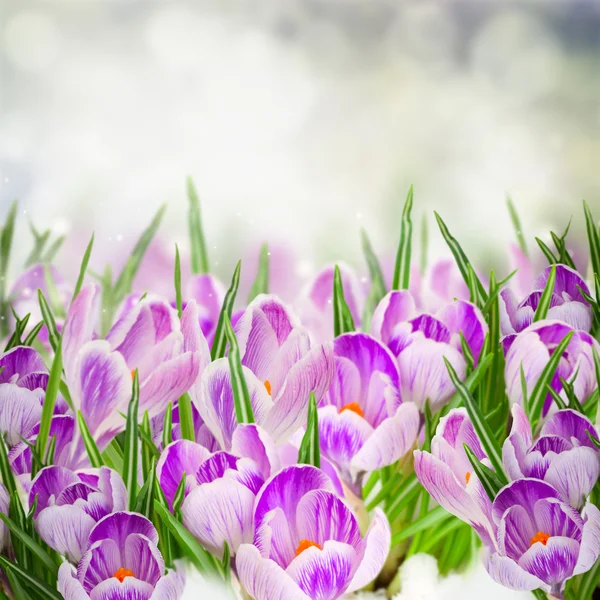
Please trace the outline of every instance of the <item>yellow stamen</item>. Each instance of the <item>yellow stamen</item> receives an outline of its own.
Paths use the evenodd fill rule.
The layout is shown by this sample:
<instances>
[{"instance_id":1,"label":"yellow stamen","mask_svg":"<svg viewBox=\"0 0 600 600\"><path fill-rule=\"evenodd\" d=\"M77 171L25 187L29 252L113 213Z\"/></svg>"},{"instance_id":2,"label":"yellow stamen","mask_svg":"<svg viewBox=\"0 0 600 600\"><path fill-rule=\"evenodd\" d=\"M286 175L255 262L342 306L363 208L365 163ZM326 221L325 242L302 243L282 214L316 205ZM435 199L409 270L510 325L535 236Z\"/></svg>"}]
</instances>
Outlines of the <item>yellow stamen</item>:
<instances>
[{"instance_id":1,"label":"yellow stamen","mask_svg":"<svg viewBox=\"0 0 600 600\"><path fill-rule=\"evenodd\" d=\"M134 577L134 574L131 570L121 567L114 573L113 577L116 578L122 583L126 577Z\"/></svg>"},{"instance_id":2,"label":"yellow stamen","mask_svg":"<svg viewBox=\"0 0 600 600\"><path fill-rule=\"evenodd\" d=\"M544 545L546 545L551 536L544 532L539 531L531 538L530 543L530 547L534 545L535 543L540 542Z\"/></svg>"}]
</instances>

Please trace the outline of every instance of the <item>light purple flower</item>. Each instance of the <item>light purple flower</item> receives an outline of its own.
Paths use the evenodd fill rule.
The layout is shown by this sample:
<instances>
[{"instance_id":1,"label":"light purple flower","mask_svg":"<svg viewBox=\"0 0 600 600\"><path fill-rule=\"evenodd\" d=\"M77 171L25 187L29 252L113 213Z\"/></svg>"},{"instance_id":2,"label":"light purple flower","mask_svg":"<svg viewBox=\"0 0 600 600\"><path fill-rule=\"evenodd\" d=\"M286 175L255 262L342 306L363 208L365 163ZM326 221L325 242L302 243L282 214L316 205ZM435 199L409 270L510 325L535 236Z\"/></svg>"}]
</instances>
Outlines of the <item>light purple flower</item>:
<instances>
[{"instance_id":1,"label":"light purple flower","mask_svg":"<svg viewBox=\"0 0 600 600\"><path fill-rule=\"evenodd\" d=\"M295 431L306 424L310 392L314 391L318 402L328 389L333 376L334 365L332 343L311 347L308 331L298 325L297 320L275 296L259 295L248 307L239 320L235 328L242 358L243 371L249 389L255 420L278 444L284 443ZM208 365L201 378L201 390L194 388L190 391L203 420L224 450L229 450L233 432L237 424L235 413L230 371L227 359L220 359Z\"/></svg>"},{"instance_id":2,"label":"light purple flower","mask_svg":"<svg viewBox=\"0 0 600 600\"><path fill-rule=\"evenodd\" d=\"M482 485L474 472L464 449L464 442L468 445L479 460L488 466L490 465L465 409L459 408L450 411L447 416L441 419L431 443L431 453L418 450L414 452L415 461L414 466L416 475L423 486L437 502L449 512L473 526L486 546L492 547L495 536L495 527L491 517L491 503Z\"/></svg>"},{"instance_id":3,"label":"light purple flower","mask_svg":"<svg viewBox=\"0 0 600 600\"><path fill-rule=\"evenodd\" d=\"M536 479L524 478L513 482L503 488L494 500L492 513L497 527L497 551L489 553L485 560L486 568L493 579L506 587L516 590L532 590L540 588L561 599L566 580L587 571L591 568L600 554L600 512L597 507L591 504L586 505L583 518L573 507L561 500L560 495L549 483Z\"/></svg>"},{"instance_id":4,"label":"light purple flower","mask_svg":"<svg viewBox=\"0 0 600 600\"><path fill-rule=\"evenodd\" d=\"M383 298L374 313L372 321L372 334L386 344L397 359L400 373L400 387L404 401L414 401L421 409L428 398L433 412L442 406L455 391L444 361L444 357L451 363L462 380L466 374L466 362L462 353L461 332L468 344L476 364L487 333L487 325L479 309L469 302L458 300L441 307L435 315L417 314L414 300L408 291L392 291Z\"/></svg>"},{"instance_id":5,"label":"light purple flower","mask_svg":"<svg viewBox=\"0 0 600 600\"><path fill-rule=\"evenodd\" d=\"M60 466L49 466L41 470L33 481L29 493L29 503L32 507L37 495L37 506L34 520L36 529L41 538L53 549L66 556L73 562L79 561L86 549L89 535L98 521L113 512L126 510L127 504L127 495L125 486L119 474L106 467L95 469L82 470L75 472Z\"/></svg>"},{"instance_id":6,"label":"light purple flower","mask_svg":"<svg viewBox=\"0 0 600 600\"><path fill-rule=\"evenodd\" d=\"M556 347L572 329L569 325L559 321L544 320L536 322L520 333L516 335L506 354L505 369L505 378L508 397L511 403L523 406L523 390L521 378L521 367L524 373L528 397L530 396L535 385ZM573 383L575 395L583 404L597 387L592 348L600 349L597 343L588 333L576 330L560 361L554 377L551 382L553 389L564 396L559 377L563 377L567 381ZM548 394L544 407L544 415L552 403L552 396Z\"/></svg>"},{"instance_id":7,"label":"light purple flower","mask_svg":"<svg viewBox=\"0 0 600 600\"><path fill-rule=\"evenodd\" d=\"M426 276L424 284L426 291L423 292L424 303L427 310L437 310L449 302L451 302L455 299L468 301L470 296L469 290L456 264L456 261L450 258L444 258L434 262L428 270Z\"/></svg>"},{"instance_id":8,"label":"light purple flower","mask_svg":"<svg viewBox=\"0 0 600 600\"><path fill-rule=\"evenodd\" d=\"M363 587L375 578L386 560L390 545L390 527L382 511L376 508L369 529L363 539L355 515L334 492L330 479L319 469L305 465L286 468L269 480L258 495L254 510L255 531L253 544L243 544L239 547L236 562L239 580L250 596L256 600L333 600Z\"/></svg>"},{"instance_id":9,"label":"light purple flower","mask_svg":"<svg viewBox=\"0 0 600 600\"><path fill-rule=\"evenodd\" d=\"M547 320L557 320L562 321L577 330L589 332L592 325L592 311L590 306L585 300L578 288L589 294L589 290L582 277L576 271L565 265L559 264L556 268L556 280L547 316ZM533 283L530 293L520 303L510 288L506 288L500 293L501 321L502 334L507 335L522 331L532 324L534 315L548 280L552 267L548 266Z\"/></svg>"},{"instance_id":10,"label":"light purple flower","mask_svg":"<svg viewBox=\"0 0 600 600\"><path fill-rule=\"evenodd\" d=\"M279 468L279 461L274 443L257 425L239 425L234 432L232 440L232 452L220 451L212 454L202 446L187 440L175 441L163 451L157 465L157 477L171 508L177 489L185 472L186 476L185 498L182 505L183 525L210 551L221 558L226 542L233 556L241 543L251 541L253 533L252 512L256 494L266 479Z\"/></svg>"},{"instance_id":11,"label":"light purple flower","mask_svg":"<svg viewBox=\"0 0 600 600\"><path fill-rule=\"evenodd\" d=\"M0 552L4 553L9 546L10 542L10 531L3 521L0 524ZM6 487L0 482L0 513L8 516L9 512L9 496Z\"/></svg>"},{"instance_id":12,"label":"light purple flower","mask_svg":"<svg viewBox=\"0 0 600 600\"><path fill-rule=\"evenodd\" d=\"M165 574L165 564L158 547L158 534L150 521L141 515L128 512L116 512L100 520L92 530L89 537L86 551L79 562L76 573L67 561L60 566L58 578L58 590L66 600L177 600L183 594L184 578L176 570Z\"/></svg>"},{"instance_id":13,"label":"light purple flower","mask_svg":"<svg viewBox=\"0 0 600 600\"><path fill-rule=\"evenodd\" d=\"M303 325L309 330L312 338L318 342L325 342L333 339L334 335L333 306L332 302L333 294L333 286L335 265L327 265L321 269L307 285L301 293L296 306ZM368 290L362 285L353 269L343 263L338 263L344 289L344 297L352 315L356 328L360 328L363 310Z\"/></svg>"},{"instance_id":14,"label":"light purple flower","mask_svg":"<svg viewBox=\"0 0 600 600\"><path fill-rule=\"evenodd\" d=\"M395 359L387 348L370 335L361 333L349 333L340 336L334 340L334 351L336 374L328 392L324 397L318 412L321 452L337 466L343 479L358 493L364 472L372 471L392 464L408 452L416 440L420 426L420 415L415 403L402 403L399 388L399 372Z\"/></svg>"},{"instance_id":15,"label":"light purple flower","mask_svg":"<svg viewBox=\"0 0 600 600\"><path fill-rule=\"evenodd\" d=\"M199 310L199 319L202 332L211 345L220 314L225 294L225 289L222 283L215 277L209 274L201 274L193 277L190 282L188 288L188 298L195 300Z\"/></svg>"},{"instance_id":16,"label":"light purple flower","mask_svg":"<svg viewBox=\"0 0 600 600\"><path fill-rule=\"evenodd\" d=\"M163 412L169 402L174 402L196 382L203 367L209 360L208 346L199 328L197 307L194 301L188 303L180 322L175 311L168 302L152 297L145 298L120 318L104 340L93 340L96 290L95 286L86 286L72 304L67 317L63 339L64 368L75 408L81 411L92 434L101 450L116 433L124 428L125 421L118 412L125 413L131 396L132 371L138 369L140 382L140 416L147 410L151 417Z\"/></svg>"},{"instance_id":17,"label":"light purple flower","mask_svg":"<svg viewBox=\"0 0 600 600\"><path fill-rule=\"evenodd\" d=\"M506 473L510 480L514 480L529 477L545 480L559 492L561 499L577 509L582 508L586 499L600 476L600 455L585 431L597 437L597 433L591 422L583 415L570 409L561 410L551 415L544 424L537 440L533 441L531 427L526 415L519 405L512 406L513 424L511 433L503 444L503 459Z\"/></svg>"}]
</instances>

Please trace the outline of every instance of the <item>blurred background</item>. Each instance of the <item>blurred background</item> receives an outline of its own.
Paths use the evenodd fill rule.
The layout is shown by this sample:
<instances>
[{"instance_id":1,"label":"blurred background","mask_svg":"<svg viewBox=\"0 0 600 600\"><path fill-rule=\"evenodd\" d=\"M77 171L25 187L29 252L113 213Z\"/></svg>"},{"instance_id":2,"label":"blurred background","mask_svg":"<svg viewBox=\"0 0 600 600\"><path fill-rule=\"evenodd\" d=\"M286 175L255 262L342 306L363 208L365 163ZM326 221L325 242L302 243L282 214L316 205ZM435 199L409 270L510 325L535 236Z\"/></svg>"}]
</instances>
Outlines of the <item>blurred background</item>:
<instances>
[{"instance_id":1,"label":"blurred background","mask_svg":"<svg viewBox=\"0 0 600 600\"><path fill-rule=\"evenodd\" d=\"M431 212L437 210L475 262L504 264L505 245L515 237L504 201L509 192L518 206L527 238L562 229L574 214L573 236L583 231L582 197L600 212L600 1L591 0L542 1L538 2L355 0L78 0L1 0L0 218L15 197L21 202L18 250L24 257L32 247L26 219L69 236L56 261L69 274L75 273L92 229L97 235L92 265L100 271L102 260L122 262L156 209L166 201L168 208L157 247L171 262L174 241L187 248L185 177L191 174L200 194L212 263L225 280L239 256L255 256L261 240L269 241L274 267L292 279L305 277L322 262L341 259L362 268L359 231L364 226L381 256L394 256L402 205L409 185L415 184L415 229L417 238L422 214L428 214L431 255L446 251Z\"/></svg>"}]
</instances>

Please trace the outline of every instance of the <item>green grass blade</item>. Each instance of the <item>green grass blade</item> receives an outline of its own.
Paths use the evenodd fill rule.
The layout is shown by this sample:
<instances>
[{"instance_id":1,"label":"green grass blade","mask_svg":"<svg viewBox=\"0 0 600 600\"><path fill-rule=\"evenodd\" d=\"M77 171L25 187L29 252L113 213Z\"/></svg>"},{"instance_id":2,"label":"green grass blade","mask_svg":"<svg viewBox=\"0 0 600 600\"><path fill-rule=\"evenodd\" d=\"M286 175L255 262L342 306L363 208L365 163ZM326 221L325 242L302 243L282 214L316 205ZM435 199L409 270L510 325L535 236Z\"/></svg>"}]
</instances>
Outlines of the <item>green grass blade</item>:
<instances>
[{"instance_id":1,"label":"green grass blade","mask_svg":"<svg viewBox=\"0 0 600 600\"><path fill-rule=\"evenodd\" d=\"M309 400L308 408L307 427L299 449L298 459L298 463L312 465L320 469L320 444L318 424L318 417L315 394L311 392Z\"/></svg>"},{"instance_id":2,"label":"green grass blade","mask_svg":"<svg viewBox=\"0 0 600 600\"><path fill-rule=\"evenodd\" d=\"M94 241L94 234L92 234L91 238L88 244L84 253L79 272L77 280L73 293L71 300L71 304L73 302L79 293L82 287L87 270L93 247Z\"/></svg>"},{"instance_id":3,"label":"green grass blade","mask_svg":"<svg viewBox=\"0 0 600 600\"><path fill-rule=\"evenodd\" d=\"M176 305L179 318L181 320L183 309L182 289L181 276L181 272L180 255L177 243L176 245L175 265L174 270L174 283L176 298Z\"/></svg>"},{"instance_id":4,"label":"green grass blade","mask_svg":"<svg viewBox=\"0 0 600 600\"><path fill-rule=\"evenodd\" d=\"M48 264L53 262L56 256L60 250L66 238L65 234L56 238L48 248L42 258L42 262Z\"/></svg>"},{"instance_id":5,"label":"green grass blade","mask_svg":"<svg viewBox=\"0 0 600 600\"><path fill-rule=\"evenodd\" d=\"M371 280L372 300L375 306L377 305L387 292L384 278L379 261L373 249L367 233L364 229L361 229L361 236L363 252L366 260L370 275Z\"/></svg>"},{"instance_id":6,"label":"green grass blade","mask_svg":"<svg viewBox=\"0 0 600 600\"><path fill-rule=\"evenodd\" d=\"M463 445L468 458L478 479L481 483L489 498L493 502L497 494L504 485L493 470L481 463L468 445L465 442Z\"/></svg>"},{"instance_id":7,"label":"green grass blade","mask_svg":"<svg viewBox=\"0 0 600 600\"><path fill-rule=\"evenodd\" d=\"M128 407L127 422L125 433L123 476L129 499L129 510L134 511L136 504L138 485L137 481L138 471L138 419L139 397L139 375L136 368L133 375L132 392L132 397Z\"/></svg>"},{"instance_id":8,"label":"green grass blade","mask_svg":"<svg viewBox=\"0 0 600 600\"><path fill-rule=\"evenodd\" d=\"M197 274L202 273L209 273L209 264L204 231L203 230L199 198L195 187L192 178L188 176L187 181L187 190L189 202L189 210L188 217L191 252L192 268L192 272Z\"/></svg>"},{"instance_id":9,"label":"green grass blade","mask_svg":"<svg viewBox=\"0 0 600 600\"><path fill-rule=\"evenodd\" d=\"M188 393L184 393L179 399L178 406L179 412L180 426L182 439L193 441L195 441L195 431L191 399Z\"/></svg>"},{"instance_id":10,"label":"green grass blade","mask_svg":"<svg viewBox=\"0 0 600 600\"><path fill-rule=\"evenodd\" d=\"M550 264L555 264L559 262L558 258L554 256L553 252L550 249L540 238L536 237L535 239L540 249Z\"/></svg>"},{"instance_id":11,"label":"green grass blade","mask_svg":"<svg viewBox=\"0 0 600 600\"><path fill-rule=\"evenodd\" d=\"M590 257L593 273L600 273L600 237L597 224L585 199L583 202L586 224L587 233L590 251Z\"/></svg>"},{"instance_id":12,"label":"green grass blade","mask_svg":"<svg viewBox=\"0 0 600 600\"><path fill-rule=\"evenodd\" d=\"M56 352L60 337L53 314L48 303L41 290L42 289L38 289L38 297L41 313L49 335L49 341L54 351Z\"/></svg>"},{"instance_id":13,"label":"green grass blade","mask_svg":"<svg viewBox=\"0 0 600 600\"><path fill-rule=\"evenodd\" d=\"M554 290L556 279L556 264L553 264L546 285L540 299L532 321L535 322L545 319L548 313L550 306Z\"/></svg>"},{"instance_id":14,"label":"green grass blade","mask_svg":"<svg viewBox=\"0 0 600 600\"><path fill-rule=\"evenodd\" d=\"M409 189L403 210L402 216L400 237L395 264L392 288L394 290L409 289L410 279L411 258L412 236L412 227L411 214L413 203L413 186L411 185Z\"/></svg>"},{"instance_id":15,"label":"green grass blade","mask_svg":"<svg viewBox=\"0 0 600 600\"><path fill-rule=\"evenodd\" d=\"M413 500L421 493L423 489L415 474L414 473L404 479L401 485L391 504L386 509L386 511L389 521L393 522L409 504Z\"/></svg>"},{"instance_id":16,"label":"green grass blade","mask_svg":"<svg viewBox=\"0 0 600 600\"><path fill-rule=\"evenodd\" d=\"M434 212L439 227L441 232L455 259L457 265L466 284L469 285L469 268L470 262L459 243L451 234L446 225L437 212ZM479 278L475 274L475 281L477 288L478 295L483 302L487 301L487 293Z\"/></svg>"},{"instance_id":17,"label":"green grass blade","mask_svg":"<svg viewBox=\"0 0 600 600\"><path fill-rule=\"evenodd\" d=\"M126 264L117 278L113 290L113 307L121 302L127 294L131 293L131 287L136 274L142 262L144 256L151 242L158 230L164 214L166 210L166 204L159 208L148 227L144 231L138 240Z\"/></svg>"},{"instance_id":18,"label":"green grass blade","mask_svg":"<svg viewBox=\"0 0 600 600\"><path fill-rule=\"evenodd\" d=\"M27 570L4 557L0 555L0 565L3 569L17 577L21 584L31 589L42 597L48 600L63 600L61 595L47 584L33 575Z\"/></svg>"},{"instance_id":19,"label":"green grass blade","mask_svg":"<svg viewBox=\"0 0 600 600\"><path fill-rule=\"evenodd\" d=\"M241 269L241 261L239 261L236 266L230 287L225 296L215 333L211 351L211 357L213 361L217 359L225 356L227 341L225 329L225 319L231 320L233 308L239 285Z\"/></svg>"},{"instance_id":20,"label":"green grass blade","mask_svg":"<svg viewBox=\"0 0 600 600\"><path fill-rule=\"evenodd\" d=\"M81 411L77 411L77 421L80 433L82 438L92 467L97 468L105 465L101 454L92 435L90 433Z\"/></svg>"},{"instance_id":21,"label":"green grass blade","mask_svg":"<svg viewBox=\"0 0 600 600\"><path fill-rule=\"evenodd\" d=\"M256 277L252 285L248 298L248 303L250 303L254 298L260 294L267 294L269 289L269 254L268 246L265 242L261 247L259 255L259 259L257 273Z\"/></svg>"},{"instance_id":22,"label":"green grass blade","mask_svg":"<svg viewBox=\"0 0 600 600\"><path fill-rule=\"evenodd\" d=\"M148 411L144 411L141 424L139 427L139 435L141 442L142 474L143 474L144 482L149 471L151 462L154 454L158 454L158 451L152 439L150 420Z\"/></svg>"},{"instance_id":23,"label":"green grass blade","mask_svg":"<svg viewBox=\"0 0 600 600\"><path fill-rule=\"evenodd\" d=\"M124 470L124 457L123 452L116 439L113 439L102 453L101 456L106 465L119 473L123 474Z\"/></svg>"},{"instance_id":24,"label":"green grass blade","mask_svg":"<svg viewBox=\"0 0 600 600\"><path fill-rule=\"evenodd\" d=\"M163 422L162 445L163 450L165 448L173 441L172 436L172 417L173 407L171 402L169 402L165 414Z\"/></svg>"},{"instance_id":25,"label":"green grass blade","mask_svg":"<svg viewBox=\"0 0 600 600\"><path fill-rule=\"evenodd\" d=\"M10 208L4 225L0 231L0 339L8 335L8 318L9 314L8 299L6 289L8 277L8 270L13 239L18 206L17 201L14 201Z\"/></svg>"},{"instance_id":26,"label":"green grass blade","mask_svg":"<svg viewBox=\"0 0 600 600\"><path fill-rule=\"evenodd\" d=\"M355 324L350 310L345 300L341 273L337 264L334 271L333 294L334 328L334 335L337 337L342 334L355 331Z\"/></svg>"},{"instance_id":27,"label":"green grass blade","mask_svg":"<svg viewBox=\"0 0 600 600\"><path fill-rule=\"evenodd\" d=\"M8 451L4 437L0 436L0 473L2 477L2 481L7 489L9 495L17 490L15 479L8 457Z\"/></svg>"},{"instance_id":28,"label":"green grass blade","mask_svg":"<svg viewBox=\"0 0 600 600\"><path fill-rule=\"evenodd\" d=\"M561 358L575 332L570 331L555 349L534 387L526 405L529 410L529 417L534 433L538 422L541 416L545 400L547 395L546 386L549 385L555 373Z\"/></svg>"},{"instance_id":29,"label":"green grass blade","mask_svg":"<svg viewBox=\"0 0 600 600\"><path fill-rule=\"evenodd\" d=\"M173 502L173 513L176 514L180 510L185 498L185 494L186 482L187 477L186 472L184 472L181 479L176 491Z\"/></svg>"},{"instance_id":30,"label":"green grass blade","mask_svg":"<svg viewBox=\"0 0 600 600\"><path fill-rule=\"evenodd\" d=\"M451 379L456 388L462 397L464 404L483 449L496 472L497 477L505 483L507 481L503 470L502 455L501 450L493 432L476 402L466 386L460 380L450 362L445 358L443 358Z\"/></svg>"},{"instance_id":31,"label":"green grass blade","mask_svg":"<svg viewBox=\"0 0 600 600\"><path fill-rule=\"evenodd\" d=\"M156 482L156 465L157 461L155 457L152 457L149 469L146 475L144 484L137 497L135 512L142 514L149 519L151 519L154 506L154 498Z\"/></svg>"},{"instance_id":32,"label":"green grass blade","mask_svg":"<svg viewBox=\"0 0 600 600\"><path fill-rule=\"evenodd\" d=\"M395 536L392 546L396 545L400 542L413 536L417 533L434 526L452 516L441 506L437 506L437 507L428 512L410 525L406 527Z\"/></svg>"},{"instance_id":33,"label":"green grass blade","mask_svg":"<svg viewBox=\"0 0 600 600\"><path fill-rule=\"evenodd\" d=\"M31 346L34 342L39 334L39 333L44 326L44 321L42 320L34 326L23 342L23 346Z\"/></svg>"},{"instance_id":34,"label":"green grass blade","mask_svg":"<svg viewBox=\"0 0 600 600\"><path fill-rule=\"evenodd\" d=\"M254 415L247 383L243 371L239 347L233 328L228 318L225 318L225 325L226 334L229 345L228 359L230 370L236 417L238 423L255 423Z\"/></svg>"},{"instance_id":35,"label":"green grass blade","mask_svg":"<svg viewBox=\"0 0 600 600\"><path fill-rule=\"evenodd\" d=\"M486 378L486 383L482 395L482 409L485 414L489 413L492 407L498 405L502 400L505 393L504 376L504 367L505 361L503 349L500 346L501 333L500 316L500 303L498 295L500 286L496 282L495 272L491 270L490 277L489 299L493 299L490 304L487 316L489 331L488 338L489 346L494 353L494 359Z\"/></svg>"},{"instance_id":36,"label":"green grass blade","mask_svg":"<svg viewBox=\"0 0 600 600\"><path fill-rule=\"evenodd\" d=\"M528 250L526 241L524 236L520 219L515 206L510 196L507 196L506 200L507 206L517 239L519 245L521 249L526 256L528 255Z\"/></svg>"}]
</instances>

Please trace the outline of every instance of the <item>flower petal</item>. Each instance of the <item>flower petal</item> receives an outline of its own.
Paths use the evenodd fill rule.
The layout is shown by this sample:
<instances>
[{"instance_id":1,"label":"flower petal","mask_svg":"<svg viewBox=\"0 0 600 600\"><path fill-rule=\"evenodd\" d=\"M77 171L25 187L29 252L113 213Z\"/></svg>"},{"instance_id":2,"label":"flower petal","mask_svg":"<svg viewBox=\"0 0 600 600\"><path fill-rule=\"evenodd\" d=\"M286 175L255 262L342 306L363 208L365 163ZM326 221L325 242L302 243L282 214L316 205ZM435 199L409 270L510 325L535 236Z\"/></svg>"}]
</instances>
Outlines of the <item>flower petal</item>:
<instances>
[{"instance_id":1,"label":"flower petal","mask_svg":"<svg viewBox=\"0 0 600 600\"><path fill-rule=\"evenodd\" d=\"M247 457L253 460L257 464L264 479L268 479L271 475L279 470L280 461L275 444L268 434L258 426L254 424L239 424L234 431L232 438L231 451L234 455Z\"/></svg>"},{"instance_id":2,"label":"flower petal","mask_svg":"<svg viewBox=\"0 0 600 600\"><path fill-rule=\"evenodd\" d=\"M415 301L411 293L405 290L396 291L394 290L384 296L374 311L371 322L371 332L373 336L387 344L391 337L393 329L398 323L408 321L415 316L417 311Z\"/></svg>"},{"instance_id":3,"label":"flower petal","mask_svg":"<svg viewBox=\"0 0 600 600\"><path fill-rule=\"evenodd\" d=\"M546 544L536 543L531 546L518 562L519 566L552 587L562 585L564 581L572 576L579 552L579 542L568 537L549 537Z\"/></svg>"},{"instance_id":4,"label":"flower petal","mask_svg":"<svg viewBox=\"0 0 600 600\"><path fill-rule=\"evenodd\" d=\"M183 595L185 583L185 578L180 572L171 570L159 580L155 587L150 600L178 600Z\"/></svg>"},{"instance_id":5,"label":"flower petal","mask_svg":"<svg viewBox=\"0 0 600 600\"><path fill-rule=\"evenodd\" d=\"M497 553L492 553L484 562L485 568L492 579L501 585L511 590L524 591L531 591L540 588L546 591L550 589L542 580L526 571L510 558L501 556Z\"/></svg>"},{"instance_id":6,"label":"flower petal","mask_svg":"<svg viewBox=\"0 0 600 600\"><path fill-rule=\"evenodd\" d=\"M58 572L58 590L65 600L89 600L89 597L82 585L75 576L75 572L71 564L65 561L61 565Z\"/></svg>"},{"instance_id":7,"label":"flower petal","mask_svg":"<svg viewBox=\"0 0 600 600\"><path fill-rule=\"evenodd\" d=\"M588 436L586 432L589 431L594 437L598 437L596 430L591 421L586 417L577 411L570 409L565 409L558 411L550 416L543 426L540 433L541 436L552 435L559 436L577 445L587 446L591 448L595 448Z\"/></svg>"},{"instance_id":8,"label":"flower petal","mask_svg":"<svg viewBox=\"0 0 600 600\"><path fill-rule=\"evenodd\" d=\"M38 372L45 372L46 368L38 352L34 348L23 346L18 346L5 353L0 357L0 384L9 383L14 383L31 373Z\"/></svg>"},{"instance_id":9,"label":"flower petal","mask_svg":"<svg viewBox=\"0 0 600 600\"><path fill-rule=\"evenodd\" d=\"M80 482L79 478L70 470L60 466L52 465L42 469L33 480L29 496L29 504L32 506L37 494L38 499L36 515L49 505L51 498L53 503L57 496L68 486Z\"/></svg>"},{"instance_id":10,"label":"flower petal","mask_svg":"<svg viewBox=\"0 0 600 600\"><path fill-rule=\"evenodd\" d=\"M492 514L495 521L499 523L506 510L515 505L519 505L529 510L539 500L545 498L558 498L559 494L550 484L537 479L527 478L523 478L508 484L498 494L493 504Z\"/></svg>"},{"instance_id":11,"label":"flower petal","mask_svg":"<svg viewBox=\"0 0 600 600\"><path fill-rule=\"evenodd\" d=\"M582 533L579 555L573 574L576 575L583 573L591 569L600 555L600 511L595 505L588 503L585 508L585 520Z\"/></svg>"},{"instance_id":12,"label":"flower petal","mask_svg":"<svg viewBox=\"0 0 600 600\"><path fill-rule=\"evenodd\" d=\"M122 551L122 567L131 570L136 578L151 584L154 587L164 572L165 566L163 558L157 547L144 536L140 534L131 534L126 539L125 546Z\"/></svg>"},{"instance_id":13,"label":"flower petal","mask_svg":"<svg viewBox=\"0 0 600 600\"><path fill-rule=\"evenodd\" d=\"M436 315L446 326L451 333L457 335L462 332L463 335L468 344L471 351L476 361L481 351L488 328L484 318L480 310L472 303L460 300L456 300L443 307ZM460 341L457 340L457 349L460 349Z\"/></svg>"},{"instance_id":14,"label":"flower petal","mask_svg":"<svg viewBox=\"0 0 600 600\"><path fill-rule=\"evenodd\" d=\"M6 440L9 446L15 445L24 437L28 436L33 426L40 421L42 412L42 406L38 394L25 388L19 387L15 384L4 383L0 385L0 432L6 435Z\"/></svg>"},{"instance_id":15,"label":"flower petal","mask_svg":"<svg viewBox=\"0 0 600 600\"><path fill-rule=\"evenodd\" d=\"M99 584L90 594L90 600L150 600L154 590L152 585L133 577L127 577L121 582L112 576L111 578Z\"/></svg>"},{"instance_id":16,"label":"flower petal","mask_svg":"<svg viewBox=\"0 0 600 600\"><path fill-rule=\"evenodd\" d=\"M114 540L119 548L124 548L126 538L131 534L136 533L144 535L154 544L158 544L158 533L150 521L142 515L136 513L121 511L107 516L97 523L90 535L88 542L88 549L96 542L106 539L110 539Z\"/></svg>"},{"instance_id":17,"label":"flower petal","mask_svg":"<svg viewBox=\"0 0 600 600\"><path fill-rule=\"evenodd\" d=\"M78 578L88 593L95 587L103 581L112 578L114 574L122 565L120 549L116 541L111 539L104 539L91 545L82 558L78 565Z\"/></svg>"},{"instance_id":18,"label":"flower petal","mask_svg":"<svg viewBox=\"0 0 600 600\"><path fill-rule=\"evenodd\" d=\"M62 336L62 347L63 365L68 379L74 376L78 353L86 343L92 341L94 333L95 317L98 306L97 289L96 284L88 284L82 288L70 307L64 324Z\"/></svg>"}]
</instances>

